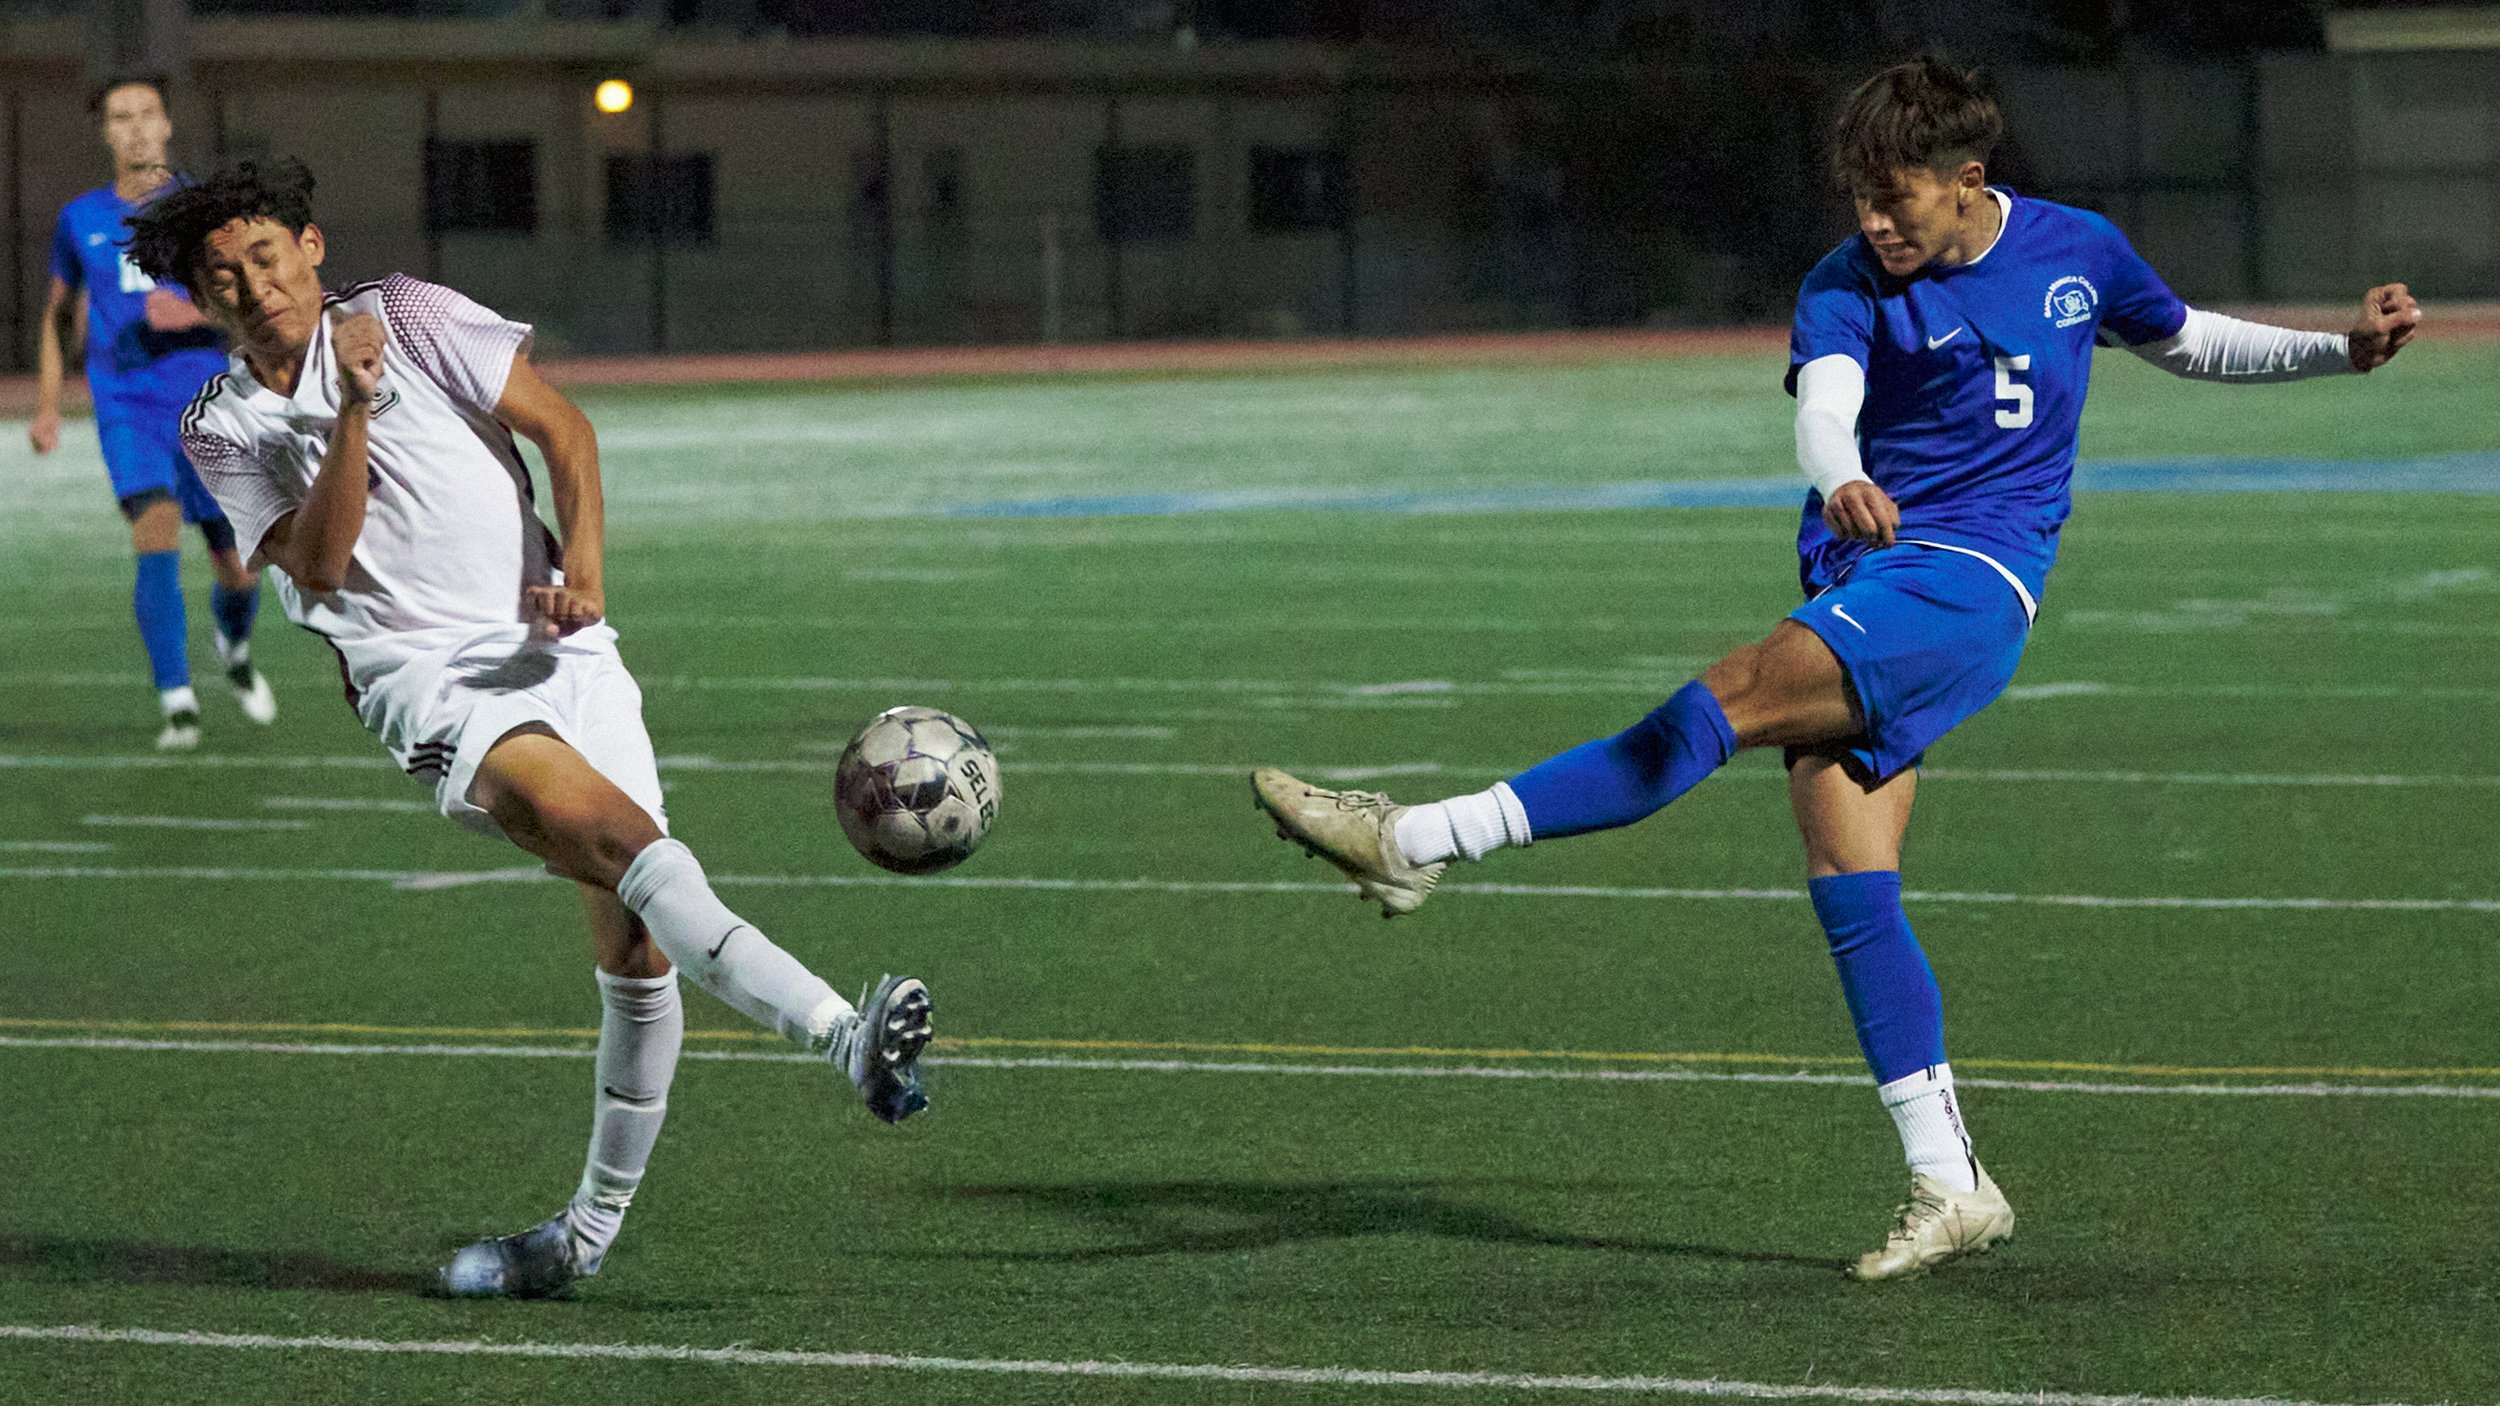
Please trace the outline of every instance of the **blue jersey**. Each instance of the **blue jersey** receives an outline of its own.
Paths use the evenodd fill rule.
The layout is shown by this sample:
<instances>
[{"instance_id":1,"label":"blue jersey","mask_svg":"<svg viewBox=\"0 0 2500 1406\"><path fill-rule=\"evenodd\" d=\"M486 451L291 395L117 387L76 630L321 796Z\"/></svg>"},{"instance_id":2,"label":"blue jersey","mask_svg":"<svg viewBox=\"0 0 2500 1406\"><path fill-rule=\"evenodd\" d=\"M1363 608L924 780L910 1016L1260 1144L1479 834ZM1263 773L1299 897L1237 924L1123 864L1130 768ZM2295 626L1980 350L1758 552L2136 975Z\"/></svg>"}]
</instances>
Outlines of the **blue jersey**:
<instances>
[{"instance_id":1,"label":"blue jersey","mask_svg":"<svg viewBox=\"0 0 2500 1406\"><path fill-rule=\"evenodd\" d=\"M1899 536L1982 552L2017 575L2037 599L2054 558L2058 533L2070 510L2070 482L2095 340L2136 345L2176 335L2187 309L2108 219L2094 213L2004 193L2007 217L1996 244L1971 264L1923 269L1905 279L1887 275L1861 236L1853 236L1814 267L1801 288L1792 335L1788 387L1793 395L1799 366L1829 355L1847 355L1865 368L1867 389L1857 434L1865 470L1901 510ZM1801 574L1809 594L1832 585L1869 546L1835 539L1822 521L1820 496L1809 494L1799 538Z\"/></svg>"},{"instance_id":2,"label":"blue jersey","mask_svg":"<svg viewBox=\"0 0 2500 1406\"><path fill-rule=\"evenodd\" d=\"M163 407L178 413L209 379L224 372L226 364L222 338L206 326L179 332L159 332L148 326L144 309L147 295L161 287L129 261L127 218L141 208L125 201L109 186L81 194L62 209L53 238L50 271L74 294L84 288L89 300L88 344L85 365L91 394L100 409L118 406ZM179 285L163 285L166 291L188 299Z\"/></svg>"}]
</instances>

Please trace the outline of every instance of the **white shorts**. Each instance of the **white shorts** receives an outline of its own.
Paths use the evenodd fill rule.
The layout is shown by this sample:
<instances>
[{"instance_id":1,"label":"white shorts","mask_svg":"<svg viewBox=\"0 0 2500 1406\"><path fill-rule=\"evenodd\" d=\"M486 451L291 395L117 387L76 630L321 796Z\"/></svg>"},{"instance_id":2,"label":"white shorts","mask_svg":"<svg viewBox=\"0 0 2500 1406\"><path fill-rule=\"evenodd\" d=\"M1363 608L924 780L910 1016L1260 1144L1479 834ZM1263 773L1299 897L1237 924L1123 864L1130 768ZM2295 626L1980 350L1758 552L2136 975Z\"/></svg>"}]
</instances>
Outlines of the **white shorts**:
<instances>
[{"instance_id":1,"label":"white shorts","mask_svg":"<svg viewBox=\"0 0 2500 1406\"><path fill-rule=\"evenodd\" d=\"M667 827L654 753L641 717L642 693L618 654L614 631L602 623L556 641L515 644L508 631L416 660L373 682L356 700L360 715L407 773L433 785L441 814L490 838L505 838L499 827L469 797L478 767L495 744L521 726L540 724L582 755L592 767L645 810L665 835Z\"/></svg>"}]
</instances>

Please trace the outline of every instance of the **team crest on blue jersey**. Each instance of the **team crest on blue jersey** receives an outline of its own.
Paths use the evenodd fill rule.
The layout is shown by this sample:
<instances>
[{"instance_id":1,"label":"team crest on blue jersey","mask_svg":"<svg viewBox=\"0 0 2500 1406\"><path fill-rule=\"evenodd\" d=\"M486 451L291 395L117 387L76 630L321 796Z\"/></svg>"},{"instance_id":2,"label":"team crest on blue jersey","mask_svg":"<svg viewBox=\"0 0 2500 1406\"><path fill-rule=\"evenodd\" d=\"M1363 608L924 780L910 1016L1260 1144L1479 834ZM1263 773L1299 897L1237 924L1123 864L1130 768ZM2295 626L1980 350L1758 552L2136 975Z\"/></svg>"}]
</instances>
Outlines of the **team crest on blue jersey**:
<instances>
[{"instance_id":1,"label":"team crest on blue jersey","mask_svg":"<svg viewBox=\"0 0 2500 1406\"><path fill-rule=\"evenodd\" d=\"M2055 326L2061 329L2089 320L2093 316L2099 301L2098 291L2087 278L2077 275L2069 275L2058 279L2050 285L2044 303L2044 315L2052 319Z\"/></svg>"}]
</instances>

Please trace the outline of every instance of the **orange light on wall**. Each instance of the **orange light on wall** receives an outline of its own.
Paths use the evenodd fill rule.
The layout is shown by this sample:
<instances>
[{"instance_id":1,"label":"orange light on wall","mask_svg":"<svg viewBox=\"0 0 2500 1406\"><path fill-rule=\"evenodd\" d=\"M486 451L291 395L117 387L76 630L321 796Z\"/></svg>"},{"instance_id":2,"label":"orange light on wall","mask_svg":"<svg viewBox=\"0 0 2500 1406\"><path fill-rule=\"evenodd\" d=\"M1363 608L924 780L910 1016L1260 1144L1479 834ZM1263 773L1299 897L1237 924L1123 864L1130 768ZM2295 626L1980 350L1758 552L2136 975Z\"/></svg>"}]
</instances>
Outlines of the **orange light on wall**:
<instances>
[{"instance_id":1,"label":"orange light on wall","mask_svg":"<svg viewBox=\"0 0 2500 1406\"><path fill-rule=\"evenodd\" d=\"M612 115L624 113L633 105L635 94L632 85L624 80L612 78L599 83L594 92L594 104L600 112Z\"/></svg>"}]
</instances>

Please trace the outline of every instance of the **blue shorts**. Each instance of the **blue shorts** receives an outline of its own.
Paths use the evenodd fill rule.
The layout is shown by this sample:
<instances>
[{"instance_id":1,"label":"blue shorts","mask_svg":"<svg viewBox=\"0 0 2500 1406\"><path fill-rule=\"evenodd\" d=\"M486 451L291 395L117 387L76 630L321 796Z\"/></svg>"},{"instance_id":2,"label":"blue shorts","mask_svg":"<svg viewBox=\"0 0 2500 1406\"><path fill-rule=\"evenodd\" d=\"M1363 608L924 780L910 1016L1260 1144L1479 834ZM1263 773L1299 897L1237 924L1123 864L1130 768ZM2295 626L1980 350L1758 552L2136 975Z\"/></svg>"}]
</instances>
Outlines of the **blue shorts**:
<instances>
[{"instance_id":1,"label":"blue shorts","mask_svg":"<svg viewBox=\"0 0 2500 1406\"><path fill-rule=\"evenodd\" d=\"M1858 737L1793 752L1838 756L1862 782L1878 782L1920 762L1925 748L1998 697L2016 672L2030 625L2028 602L1997 566L1982 557L1943 548L1903 544L1860 557L1839 583L1817 595L1787 617L1815 632L1838 657L1851 687L1863 730Z\"/></svg>"},{"instance_id":2,"label":"blue shorts","mask_svg":"<svg viewBox=\"0 0 2500 1406\"><path fill-rule=\"evenodd\" d=\"M115 498L126 504L136 496L162 494L179 503L185 521L192 523L223 522L225 516L180 447L179 426L183 408L141 403L117 404L106 402L96 406L96 426Z\"/></svg>"}]
</instances>

